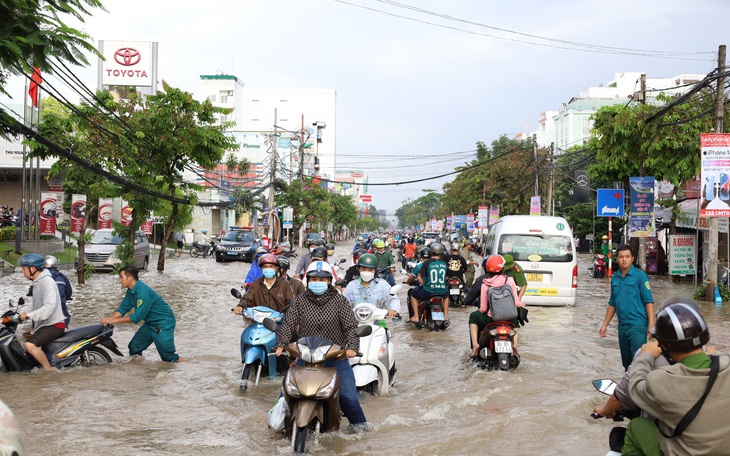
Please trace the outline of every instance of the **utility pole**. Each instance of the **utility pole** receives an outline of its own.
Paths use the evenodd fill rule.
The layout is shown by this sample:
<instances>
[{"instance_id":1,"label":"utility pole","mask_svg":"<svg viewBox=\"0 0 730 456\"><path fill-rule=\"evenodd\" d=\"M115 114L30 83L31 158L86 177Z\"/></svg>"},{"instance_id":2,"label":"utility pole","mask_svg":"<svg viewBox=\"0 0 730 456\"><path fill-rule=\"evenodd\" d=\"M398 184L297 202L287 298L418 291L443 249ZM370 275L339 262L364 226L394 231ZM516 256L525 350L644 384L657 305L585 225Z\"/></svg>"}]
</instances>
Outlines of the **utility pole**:
<instances>
[{"instance_id":1,"label":"utility pole","mask_svg":"<svg viewBox=\"0 0 730 456\"><path fill-rule=\"evenodd\" d=\"M537 135L533 133L533 147L534 169L534 196L539 196L538 180L539 172L538 174L539 169L538 164L538 156Z\"/></svg>"},{"instance_id":2,"label":"utility pole","mask_svg":"<svg viewBox=\"0 0 730 456\"><path fill-rule=\"evenodd\" d=\"M277 149L278 135L278 119L277 121L278 111L275 107L274 114L274 134L271 138L270 144L272 155L271 160L270 183L268 199L268 234L270 246L274 243L274 238L275 190L276 172L278 164L278 153Z\"/></svg>"},{"instance_id":3,"label":"utility pole","mask_svg":"<svg viewBox=\"0 0 730 456\"><path fill-rule=\"evenodd\" d=\"M639 266L641 270L646 271L646 237L639 237L639 250L638 254L639 262ZM642 72L640 79L640 93L639 102L642 104L646 104L646 74ZM642 162L640 169L641 169L640 176L643 177L644 175L644 166Z\"/></svg>"},{"instance_id":4,"label":"utility pole","mask_svg":"<svg viewBox=\"0 0 730 456\"><path fill-rule=\"evenodd\" d=\"M550 216L555 214L552 208L553 202L553 193L554 177L553 170L554 148L554 142L551 142L550 151L549 150L550 175L548 184L548 188L546 210L546 214Z\"/></svg>"},{"instance_id":5,"label":"utility pole","mask_svg":"<svg viewBox=\"0 0 730 456\"><path fill-rule=\"evenodd\" d=\"M711 217L709 220L709 243L707 255L708 268L707 277L706 300L711 302L714 301L714 289L717 282L718 255L719 245L718 239L719 225L719 221L717 217ZM726 45L720 45L718 52L718 76L717 80L715 102L716 106L715 113L715 134L723 133L724 98L724 84L725 78L723 75L725 71L726 55Z\"/></svg>"}]
</instances>

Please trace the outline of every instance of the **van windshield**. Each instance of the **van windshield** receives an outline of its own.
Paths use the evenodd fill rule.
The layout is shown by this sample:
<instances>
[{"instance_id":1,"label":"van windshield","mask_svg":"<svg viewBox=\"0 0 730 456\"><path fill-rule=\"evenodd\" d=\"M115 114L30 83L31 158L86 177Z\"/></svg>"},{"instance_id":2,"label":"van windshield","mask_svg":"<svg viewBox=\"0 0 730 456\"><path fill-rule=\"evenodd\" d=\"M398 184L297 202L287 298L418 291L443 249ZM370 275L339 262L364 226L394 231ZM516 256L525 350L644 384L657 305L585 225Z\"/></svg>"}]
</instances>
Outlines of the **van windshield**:
<instances>
[{"instance_id":1,"label":"van windshield","mask_svg":"<svg viewBox=\"0 0 730 456\"><path fill-rule=\"evenodd\" d=\"M570 237L561 235L508 234L501 237L498 250L499 254L511 254L516 261L566 262L573 262L573 255L572 250L573 242ZM537 260L534 256L531 260L530 255L539 255L541 259Z\"/></svg>"}]
</instances>

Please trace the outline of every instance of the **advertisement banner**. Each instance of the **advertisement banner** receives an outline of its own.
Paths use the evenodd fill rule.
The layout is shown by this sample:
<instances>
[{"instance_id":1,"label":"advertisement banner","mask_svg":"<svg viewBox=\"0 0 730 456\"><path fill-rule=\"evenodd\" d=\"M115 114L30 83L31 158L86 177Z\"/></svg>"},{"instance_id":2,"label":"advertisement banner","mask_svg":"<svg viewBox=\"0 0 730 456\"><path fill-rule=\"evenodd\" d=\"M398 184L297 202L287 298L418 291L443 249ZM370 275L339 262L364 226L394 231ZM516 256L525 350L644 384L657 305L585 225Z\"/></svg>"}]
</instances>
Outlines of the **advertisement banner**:
<instances>
[{"instance_id":1,"label":"advertisement banner","mask_svg":"<svg viewBox=\"0 0 730 456\"><path fill-rule=\"evenodd\" d=\"M489 222L488 220L489 225L491 225L496 222L499 218L500 209L498 204L497 206L490 206L489 211Z\"/></svg>"},{"instance_id":2,"label":"advertisement banner","mask_svg":"<svg viewBox=\"0 0 730 456\"><path fill-rule=\"evenodd\" d=\"M730 134L721 133L719 134L700 134L701 174L702 190L700 194L700 217L730 217Z\"/></svg>"},{"instance_id":3,"label":"advertisement banner","mask_svg":"<svg viewBox=\"0 0 730 456\"><path fill-rule=\"evenodd\" d=\"M446 228L447 230L451 230L452 228L452 216L447 216L446 219Z\"/></svg>"},{"instance_id":4,"label":"advertisement banner","mask_svg":"<svg viewBox=\"0 0 730 456\"><path fill-rule=\"evenodd\" d=\"M488 226L489 211L489 207L487 206L478 206L477 219L478 217L478 224L479 228L484 228Z\"/></svg>"},{"instance_id":5,"label":"advertisement banner","mask_svg":"<svg viewBox=\"0 0 730 456\"><path fill-rule=\"evenodd\" d=\"M105 229L112 228L112 199L110 198L106 199L101 197L99 200L98 218L97 225L97 229Z\"/></svg>"},{"instance_id":6,"label":"advertisement banner","mask_svg":"<svg viewBox=\"0 0 730 456\"><path fill-rule=\"evenodd\" d=\"M669 275L692 275L696 274L696 252L695 239L693 235L668 235L668 241L669 247L668 251L669 259Z\"/></svg>"},{"instance_id":7,"label":"advertisement banner","mask_svg":"<svg viewBox=\"0 0 730 456\"><path fill-rule=\"evenodd\" d=\"M466 216L466 227L467 233L473 233L475 228L474 225L474 214L469 212Z\"/></svg>"},{"instance_id":8,"label":"advertisement banner","mask_svg":"<svg viewBox=\"0 0 730 456\"><path fill-rule=\"evenodd\" d=\"M643 176L645 177L630 177L630 211L629 228L631 237L655 237L654 216L654 192L655 180L653 176L651 177Z\"/></svg>"},{"instance_id":9,"label":"advertisement banner","mask_svg":"<svg viewBox=\"0 0 730 456\"><path fill-rule=\"evenodd\" d=\"M41 192L40 235L55 235L56 227L56 217L58 208L57 201L57 194L53 193Z\"/></svg>"},{"instance_id":10,"label":"advertisement banner","mask_svg":"<svg viewBox=\"0 0 730 456\"><path fill-rule=\"evenodd\" d=\"M437 219L432 219L430 223L431 229L432 231L436 231L438 226L437 221Z\"/></svg>"},{"instance_id":11,"label":"advertisement banner","mask_svg":"<svg viewBox=\"0 0 730 456\"><path fill-rule=\"evenodd\" d=\"M156 66L157 54L157 43L149 42L104 40L99 43L99 49L105 59L99 61L102 85L115 86L137 86L152 87L154 83L153 78L153 71Z\"/></svg>"},{"instance_id":12,"label":"advertisement banner","mask_svg":"<svg viewBox=\"0 0 730 456\"><path fill-rule=\"evenodd\" d=\"M151 235L153 230L153 220L154 219L150 218L148 220L143 223L142 224L140 229L147 235Z\"/></svg>"},{"instance_id":13,"label":"advertisement banner","mask_svg":"<svg viewBox=\"0 0 730 456\"><path fill-rule=\"evenodd\" d=\"M83 227L83 223L86 212L86 196L82 194L72 194L71 217L71 222L70 229L71 233L80 233Z\"/></svg>"},{"instance_id":14,"label":"advertisement banner","mask_svg":"<svg viewBox=\"0 0 730 456\"><path fill-rule=\"evenodd\" d=\"M541 197L539 196L532 196L531 198L530 211L530 215L533 216L540 216L541 214Z\"/></svg>"},{"instance_id":15,"label":"advertisement banner","mask_svg":"<svg viewBox=\"0 0 730 456\"><path fill-rule=\"evenodd\" d=\"M126 227L132 223L132 215L133 209L129 206L128 202L123 200L121 206L121 224Z\"/></svg>"}]
</instances>

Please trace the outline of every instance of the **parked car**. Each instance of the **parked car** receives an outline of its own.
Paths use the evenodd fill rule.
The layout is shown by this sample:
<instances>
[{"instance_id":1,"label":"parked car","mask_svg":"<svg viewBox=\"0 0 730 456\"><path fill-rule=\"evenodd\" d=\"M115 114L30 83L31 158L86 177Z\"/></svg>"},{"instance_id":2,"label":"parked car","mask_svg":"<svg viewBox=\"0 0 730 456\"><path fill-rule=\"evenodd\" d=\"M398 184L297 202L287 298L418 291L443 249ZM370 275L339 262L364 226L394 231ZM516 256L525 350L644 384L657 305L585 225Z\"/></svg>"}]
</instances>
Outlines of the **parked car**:
<instances>
[{"instance_id":1,"label":"parked car","mask_svg":"<svg viewBox=\"0 0 730 456\"><path fill-rule=\"evenodd\" d=\"M253 244L256 242L253 230L243 229L235 229L227 232L221 237L220 241L216 246L215 258L217 262L232 261L240 261L251 262L254 254Z\"/></svg>"},{"instance_id":2,"label":"parked car","mask_svg":"<svg viewBox=\"0 0 730 456\"><path fill-rule=\"evenodd\" d=\"M84 258L85 264L92 264L96 270L113 270L121 261L116 254L117 246L121 244L123 240L120 236L115 233L113 229L100 229L93 231L90 243L85 245L85 253ZM134 248L134 265L142 269L147 269L149 263L150 251L150 246L146 236L143 231L139 230L135 233Z\"/></svg>"}]
</instances>

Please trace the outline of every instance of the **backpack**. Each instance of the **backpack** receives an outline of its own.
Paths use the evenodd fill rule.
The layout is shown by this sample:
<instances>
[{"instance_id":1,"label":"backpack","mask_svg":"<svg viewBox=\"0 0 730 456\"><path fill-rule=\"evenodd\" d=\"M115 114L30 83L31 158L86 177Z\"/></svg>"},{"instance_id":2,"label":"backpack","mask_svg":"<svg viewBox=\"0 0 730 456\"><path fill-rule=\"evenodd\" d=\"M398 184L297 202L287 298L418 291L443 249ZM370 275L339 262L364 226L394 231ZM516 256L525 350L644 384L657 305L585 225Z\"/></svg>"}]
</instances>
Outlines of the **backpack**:
<instances>
[{"instance_id":1,"label":"backpack","mask_svg":"<svg viewBox=\"0 0 730 456\"><path fill-rule=\"evenodd\" d=\"M505 282L500 286L490 286L487 291L487 297L489 309L491 309L492 319L495 321L507 320L508 321L517 318L518 314L515 303L515 299L512 288L505 277Z\"/></svg>"}]
</instances>

